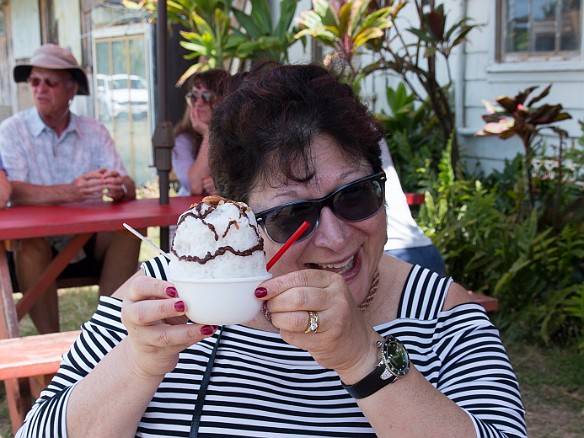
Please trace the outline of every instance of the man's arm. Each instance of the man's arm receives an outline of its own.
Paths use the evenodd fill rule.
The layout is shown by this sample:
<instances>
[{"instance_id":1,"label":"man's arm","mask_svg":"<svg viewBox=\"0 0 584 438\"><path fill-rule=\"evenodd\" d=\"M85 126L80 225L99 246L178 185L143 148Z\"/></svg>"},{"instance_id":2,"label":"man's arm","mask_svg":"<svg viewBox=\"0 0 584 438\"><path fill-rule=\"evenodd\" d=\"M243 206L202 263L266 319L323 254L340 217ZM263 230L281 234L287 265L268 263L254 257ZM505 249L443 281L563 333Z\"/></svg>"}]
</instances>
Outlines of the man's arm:
<instances>
[{"instance_id":1,"label":"man's arm","mask_svg":"<svg viewBox=\"0 0 584 438\"><path fill-rule=\"evenodd\" d=\"M101 200L106 184L105 169L99 169L94 171L90 171L78 176L69 184L42 185L32 184L21 181L12 181L13 192L12 197L13 204L18 205L61 204L75 202L82 202L88 200ZM117 185L121 192L121 179Z\"/></svg>"}]
</instances>

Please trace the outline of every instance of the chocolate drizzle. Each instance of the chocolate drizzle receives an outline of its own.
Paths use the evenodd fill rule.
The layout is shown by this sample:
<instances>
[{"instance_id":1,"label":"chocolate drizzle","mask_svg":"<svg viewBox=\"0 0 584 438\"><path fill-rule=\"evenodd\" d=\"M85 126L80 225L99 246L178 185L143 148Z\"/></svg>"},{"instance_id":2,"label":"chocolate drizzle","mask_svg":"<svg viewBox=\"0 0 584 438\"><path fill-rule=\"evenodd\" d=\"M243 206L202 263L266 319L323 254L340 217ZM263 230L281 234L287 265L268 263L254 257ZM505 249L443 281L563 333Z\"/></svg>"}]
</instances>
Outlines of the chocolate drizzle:
<instances>
[{"instance_id":1,"label":"chocolate drizzle","mask_svg":"<svg viewBox=\"0 0 584 438\"><path fill-rule=\"evenodd\" d=\"M207 217L221 205L226 204L231 204L236 206L239 211L239 215L238 219L245 217L247 221L247 212L251 210L245 203L233 201L217 196L206 196L201 203L192 205L191 208L181 215L177 225L177 231L180 226L188 217L192 217L201 221L214 235L215 241L219 241L219 238L225 238L233 227L238 231L240 227L237 220L231 220L228 225L223 235L219 236L215 226L211 223L206 221ZM174 243L171 252L180 260L204 264L228 252L241 257L251 256L255 251L263 251L263 240L256 225L250 223L249 225L256 235L258 243L254 246L248 249L242 250L236 250L229 245L219 247L213 254L209 251L203 258L191 255L179 255L174 248Z\"/></svg>"}]
</instances>

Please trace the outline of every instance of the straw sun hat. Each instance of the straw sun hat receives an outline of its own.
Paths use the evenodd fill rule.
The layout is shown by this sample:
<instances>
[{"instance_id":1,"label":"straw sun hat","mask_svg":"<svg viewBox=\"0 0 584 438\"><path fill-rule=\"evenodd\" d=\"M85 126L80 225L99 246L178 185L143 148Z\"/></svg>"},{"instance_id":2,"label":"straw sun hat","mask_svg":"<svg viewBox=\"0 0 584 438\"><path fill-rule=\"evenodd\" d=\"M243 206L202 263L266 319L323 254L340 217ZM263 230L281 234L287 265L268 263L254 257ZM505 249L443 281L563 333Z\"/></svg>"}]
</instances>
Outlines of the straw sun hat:
<instances>
[{"instance_id":1,"label":"straw sun hat","mask_svg":"<svg viewBox=\"0 0 584 438\"><path fill-rule=\"evenodd\" d=\"M58 70L68 70L74 78L78 84L78 88L77 95L89 95L88 79L84 71L80 66L70 50L54 44L45 44L38 48L33 54L28 64L21 64L14 67L13 75L16 82L25 82L27 81L33 67L37 67Z\"/></svg>"}]
</instances>

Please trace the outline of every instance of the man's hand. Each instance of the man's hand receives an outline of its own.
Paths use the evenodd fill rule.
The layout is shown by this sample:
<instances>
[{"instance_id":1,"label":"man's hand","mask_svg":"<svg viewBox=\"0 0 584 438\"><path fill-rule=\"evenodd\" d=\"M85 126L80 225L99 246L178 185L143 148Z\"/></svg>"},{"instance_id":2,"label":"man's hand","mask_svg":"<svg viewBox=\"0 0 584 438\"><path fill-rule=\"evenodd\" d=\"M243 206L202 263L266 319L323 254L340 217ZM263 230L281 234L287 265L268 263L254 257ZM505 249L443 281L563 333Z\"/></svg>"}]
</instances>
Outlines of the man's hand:
<instances>
[{"instance_id":1,"label":"man's hand","mask_svg":"<svg viewBox=\"0 0 584 438\"><path fill-rule=\"evenodd\" d=\"M123 178L117 171L109 170L104 172L105 188L106 194L114 200L117 201L122 200L125 196L127 194L128 190L124 183Z\"/></svg>"},{"instance_id":2,"label":"man's hand","mask_svg":"<svg viewBox=\"0 0 584 438\"><path fill-rule=\"evenodd\" d=\"M74 179L71 184L74 194L75 201L96 200L102 200L103 192L106 187L106 179L105 175L108 170L101 168L95 171L90 171L79 176Z\"/></svg>"}]
</instances>

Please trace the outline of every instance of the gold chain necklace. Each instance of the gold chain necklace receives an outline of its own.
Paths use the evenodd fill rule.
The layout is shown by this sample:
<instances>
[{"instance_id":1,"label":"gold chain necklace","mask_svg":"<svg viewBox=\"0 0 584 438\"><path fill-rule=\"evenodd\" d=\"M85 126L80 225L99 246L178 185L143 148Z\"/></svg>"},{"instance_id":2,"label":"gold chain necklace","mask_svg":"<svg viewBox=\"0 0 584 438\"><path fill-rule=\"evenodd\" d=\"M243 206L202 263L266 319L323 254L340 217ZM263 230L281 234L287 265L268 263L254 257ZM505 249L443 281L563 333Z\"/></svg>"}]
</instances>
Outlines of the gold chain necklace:
<instances>
[{"instance_id":1,"label":"gold chain necklace","mask_svg":"<svg viewBox=\"0 0 584 438\"><path fill-rule=\"evenodd\" d=\"M373 277L371 286L369 291L363 302L359 304L358 309L363 312L364 311L368 308L371 302L374 298L378 289L379 281L379 270L377 270L374 275Z\"/></svg>"}]
</instances>

